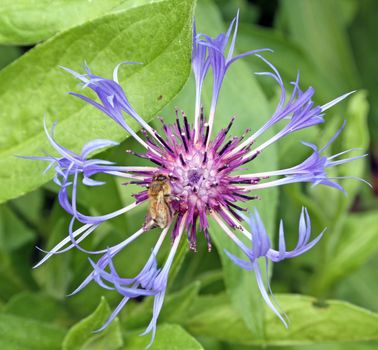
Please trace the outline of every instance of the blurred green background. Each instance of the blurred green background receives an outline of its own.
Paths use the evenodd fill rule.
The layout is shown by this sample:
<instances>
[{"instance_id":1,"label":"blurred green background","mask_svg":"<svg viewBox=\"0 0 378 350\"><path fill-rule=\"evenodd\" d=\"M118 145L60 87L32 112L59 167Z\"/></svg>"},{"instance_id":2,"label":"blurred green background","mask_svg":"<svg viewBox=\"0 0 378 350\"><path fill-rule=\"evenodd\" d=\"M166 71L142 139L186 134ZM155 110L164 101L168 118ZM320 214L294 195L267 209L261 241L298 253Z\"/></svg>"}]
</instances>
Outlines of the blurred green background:
<instances>
[{"instance_id":1,"label":"blurred green background","mask_svg":"<svg viewBox=\"0 0 378 350\"><path fill-rule=\"evenodd\" d=\"M373 188L352 180L343 181L348 197L331 188L294 185L263 193L259 207L270 232L275 234L280 217L284 219L289 245L296 242L297 226L301 205L309 209L315 234L327 226L327 234L309 254L274 267L271 284L278 301L292 322L287 332L269 309L265 309L252 277L227 263L217 241L217 248L208 254L203 237L196 255L182 248L170 280L169 292L161 315L157 337L151 349L186 349L237 350L266 348L297 349L376 349L378 336L378 198L378 75L376 65L378 58L377 24L378 2L374 0L284 0L278 1L248 0L198 0L196 10L197 31L215 35L224 30L240 8L240 24L236 47L239 52L268 46L275 52L266 56L279 70L288 88L300 70L302 89L312 86L316 89L315 103L323 104L348 91L357 90L350 98L328 111L325 124L292 136L264 155L265 159L255 165L268 171L298 164L308 155L308 150L299 144L302 139L322 146L346 119L347 127L332 149L333 153L355 147L362 149L355 154L370 153L367 158L341 167L334 175L362 177L371 183ZM99 120L101 116L63 93L71 90L78 91L77 83L59 71L56 65L63 64L78 70L85 59L101 75L109 76L114 66L122 60L160 60L158 65L145 68L131 67L122 78L127 82L127 74L133 75L127 91L135 107L156 126L156 114L173 119L173 106L183 107L190 116L195 105L192 76L186 83L189 73L190 28L182 23L191 21L193 1L180 0L38 1L15 0L0 2L0 238L0 349L143 349L150 339L137 337L151 316L151 299L133 301L106 331L95 335L91 332L100 326L120 299L116 293L105 291L92 284L76 296L66 297L90 271L86 255L77 251L55 256L35 271L31 268L44 255L34 247L50 248L66 236L70 217L59 207L56 196L58 188L50 181L53 174L42 175L43 165L15 159L14 155L42 155L42 148L51 153L42 131L43 114L48 115L49 124L58 117L63 126L57 129L57 138L66 146L77 150L92 136L114 138L122 144L104 152L99 156L116 162L135 164L135 159L125 160L124 150L137 147L115 126ZM257 126L273 112L279 93L277 86L267 78L253 76L254 72L267 70L263 63L255 58L248 58L231 68L222 91L216 128L222 128L234 113L238 116L237 131ZM122 186L121 181L110 179L105 186L95 190L80 189L79 203L83 211L94 214L111 212L129 203L134 189ZM145 207L105 224L84 246L99 249L121 241L141 226L145 213ZM156 234L142 237L116 261L121 272L129 276L137 273L149 255ZM96 123L87 124L92 113ZM159 35L165 37L168 43L160 42ZM97 51L111 42L115 45Z\"/></svg>"}]
</instances>

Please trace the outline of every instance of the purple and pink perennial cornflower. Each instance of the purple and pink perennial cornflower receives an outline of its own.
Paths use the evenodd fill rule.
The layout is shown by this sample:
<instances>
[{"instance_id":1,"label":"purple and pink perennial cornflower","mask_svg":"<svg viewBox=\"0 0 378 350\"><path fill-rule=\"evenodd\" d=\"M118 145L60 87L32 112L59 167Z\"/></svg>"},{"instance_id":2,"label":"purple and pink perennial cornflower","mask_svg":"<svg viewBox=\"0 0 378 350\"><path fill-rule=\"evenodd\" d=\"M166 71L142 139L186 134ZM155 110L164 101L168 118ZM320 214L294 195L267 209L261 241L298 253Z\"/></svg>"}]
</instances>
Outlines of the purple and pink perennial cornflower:
<instances>
[{"instance_id":1,"label":"purple and pink perennial cornflower","mask_svg":"<svg viewBox=\"0 0 378 350\"><path fill-rule=\"evenodd\" d=\"M326 174L328 168L359 159L363 156L336 160L350 150L328 157L321 154L343 129L344 124L327 145L319 150L315 145L307 144L314 152L300 164L287 169L254 173L247 171L248 167L267 147L295 131L323 123L325 111L348 96L350 92L322 106L315 105L312 99L315 91L311 87L304 91L299 88L299 76L293 84L293 91L289 98L280 74L275 67L259 54L267 49L251 51L233 57L239 17L235 16L227 32L214 38L194 32L192 62L196 87L195 116L191 124L184 112L177 112L176 124L168 125L162 120L161 132L154 129L133 109L117 79L118 70L123 62L115 68L112 80L93 75L89 69L83 75L64 68L97 94L97 102L83 95L72 93L102 111L121 126L145 148L144 154L131 153L150 161L150 166L119 166L105 160L88 158L92 151L117 144L108 140L95 140L83 146L80 156L68 150L54 140L54 125L50 133L45 126L48 139L60 156L27 157L33 159L49 161L48 169L53 168L55 172L54 182L60 187L59 200L61 205L72 217L68 236L44 256L37 267L54 255L76 248L86 253L103 255L95 262L90 260L93 270L73 293L77 293L92 281L107 289L116 291L124 297L101 330L112 321L131 298L146 296L154 296L153 316L144 334L152 332L152 342L155 336L157 321L164 300L169 272L181 239L186 234L190 249L195 251L198 231L203 233L211 251L211 235L216 233L209 232L209 219L215 220L221 229L240 249L247 260L241 259L226 252L232 261L244 269L254 271L263 298L286 326L286 321L271 301L269 281L264 279L258 262L259 258L276 262L303 254L314 246L323 234L310 242L311 226L307 210L303 208L299 222L299 237L297 247L291 251L286 251L282 221L279 230L279 249L274 251L257 210L249 218L243 214L243 203L256 199L257 190L291 183L304 182L327 185L343 190L342 186ZM212 135L218 97L225 74L232 63L246 55L254 55L266 63L270 71L261 73L275 79L281 90L281 96L273 116L263 125L250 135L230 136L234 117L218 134ZM166 200L170 210L171 220L164 226L148 260L137 276L129 278L120 277L112 261L113 257L153 226L155 222L141 223L141 228L125 240L112 247L97 251L87 251L79 244L104 222L145 204L149 201L148 188L158 174L168 179L171 192ZM126 178L142 189L133 195L135 199L132 203L110 214L99 216L88 216L79 211L76 204L78 183L88 186L100 186L104 183L92 178L99 173ZM201 104L202 83L211 69L213 78L213 92L208 119L204 114ZM172 242L172 246L164 266L158 267L156 257L169 231ZM264 132L282 120L283 125L275 135L256 147L252 146ZM139 123L142 129L142 136L138 136L125 121L124 112ZM83 225L77 229L73 229L76 220ZM250 230L243 226L243 221L248 223ZM248 240L251 245L244 245L243 241Z\"/></svg>"}]
</instances>

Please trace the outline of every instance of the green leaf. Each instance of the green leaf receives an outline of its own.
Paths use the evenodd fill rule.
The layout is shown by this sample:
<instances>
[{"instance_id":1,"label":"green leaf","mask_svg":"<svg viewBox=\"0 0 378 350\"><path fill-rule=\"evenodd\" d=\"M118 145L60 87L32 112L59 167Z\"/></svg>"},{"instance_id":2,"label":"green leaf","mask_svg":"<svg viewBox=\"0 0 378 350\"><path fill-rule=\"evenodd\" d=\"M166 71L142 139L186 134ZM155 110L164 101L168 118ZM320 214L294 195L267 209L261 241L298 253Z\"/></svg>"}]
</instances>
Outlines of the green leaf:
<instances>
[{"instance_id":1,"label":"green leaf","mask_svg":"<svg viewBox=\"0 0 378 350\"><path fill-rule=\"evenodd\" d=\"M245 52L252 49L265 48L270 48L275 52L264 54L274 66L278 69L284 80L288 83L295 80L298 72L300 70L301 86L304 87L321 83L316 75L314 70L315 66L308 57L302 47L285 36L276 29L249 25L241 24L238 32L237 49L241 52ZM268 67L262 60L256 59L249 59L248 63L254 72L261 71L267 71ZM323 96L327 91L333 93L325 83L317 92L315 98L320 99L319 93ZM261 82L271 83L274 88L279 88L275 81L263 78ZM329 101L329 96L325 95L324 103Z\"/></svg>"},{"instance_id":2,"label":"green leaf","mask_svg":"<svg viewBox=\"0 0 378 350\"><path fill-rule=\"evenodd\" d=\"M30 256L30 251L27 246L31 246L35 236L33 231L21 221L7 205L2 205L0 208L0 278L2 282L0 284L0 299L8 300L13 295L18 293L24 288L29 288L33 286L33 281L31 281L31 274L29 266Z\"/></svg>"},{"instance_id":3,"label":"green leaf","mask_svg":"<svg viewBox=\"0 0 378 350\"><path fill-rule=\"evenodd\" d=\"M72 1L62 0L58 1L50 0L40 0L37 2L32 2L28 0L5 0L1 2L0 13L0 44L21 45L31 45L47 39L55 34L73 27L95 19L106 14L115 13L124 10L163 0L109 0L105 1L101 0L78 0Z\"/></svg>"},{"instance_id":4,"label":"green leaf","mask_svg":"<svg viewBox=\"0 0 378 350\"><path fill-rule=\"evenodd\" d=\"M41 221L41 213L43 204L44 196L43 198L44 193L40 190L36 190L14 200L7 203L10 208L18 217L21 220L30 227L34 228L35 231L40 231L44 223L41 224L44 218Z\"/></svg>"},{"instance_id":5,"label":"green leaf","mask_svg":"<svg viewBox=\"0 0 378 350\"><path fill-rule=\"evenodd\" d=\"M359 10L356 19L351 26L350 31L351 41L355 57L356 63L361 74L362 86L369 91L369 102L371 106L371 109L369 117L369 131L371 135L371 139L374 144L374 151L377 152L378 146L378 100L376 97L378 93L378 88L376 83L378 79L378 73L376 69L376 54L371 54L378 52L378 44L377 40L374 40L377 30L376 14L378 10L378 2L374 0L365 0L357 2Z\"/></svg>"},{"instance_id":6,"label":"green leaf","mask_svg":"<svg viewBox=\"0 0 378 350\"><path fill-rule=\"evenodd\" d=\"M276 345L286 344L290 343L295 344L303 344L321 342L336 342L345 341L374 340L378 340L378 314L342 301L332 300L324 302L319 302L314 298L306 296L296 295L277 295L277 300L290 319L290 325L288 331L284 328L278 319L270 312L270 318L266 319L267 338L269 343Z\"/></svg>"},{"instance_id":7,"label":"green leaf","mask_svg":"<svg viewBox=\"0 0 378 350\"><path fill-rule=\"evenodd\" d=\"M112 350L119 349L123 344L121 332L118 319L116 319L104 330L98 333L94 333L97 329L101 327L110 315L111 311L104 297L102 298L100 303L96 310L92 314L75 325L69 330L63 342L62 350L90 350L88 349L95 350L107 349Z\"/></svg>"},{"instance_id":8,"label":"green leaf","mask_svg":"<svg viewBox=\"0 0 378 350\"><path fill-rule=\"evenodd\" d=\"M41 148L50 151L42 126L43 115L47 113L50 117L47 124L51 125L51 119L60 118L56 133L58 142L77 152L83 144L94 138L105 138L120 141L126 138L127 134L111 120L88 104L66 95L67 91L77 90L77 80L57 67L61 65L80 71L81 63L86 60L94 73L110 78L115 64L126 60L143 62L142 65L123 66L120 72L120 82L125 88L131 103L147 122L168 102L176 95L188 77L190 67L193 1L187 0L167 0L108 15L67 31L34 48L0 73L0 103L2 107L0 113L0 140L2 147L0 154L0 202L18 196L39 186L51 178L52 172L46 175L40 175L46 164L23 159L17 159L14 155L41 155ZM136 129L136 122L130 120L130 125Z\"/></svg>"},{"instance_id":9,"label":"green leaf","mask_svg":"<svg viewBox=\"0 0 378 350\"><path fill-rule=\"evenodd\" d=\"M266 307L265 330L264 344L268 346L298 345L325 342L335 342L369 340L378 340L378 315L369 311L341 301L331 300L324 302L320 302L311 297L300 295L275 294L276 299L290 320L289 329L285 328L281 322L271 310ZM248 345L257 345L262 344L260 340L252 336L240 318L227 303L227 299L221 295L201 297L193 306L190 312L193 316L185 326L194 336L209 336L223 341Z\"/></svg>"},{"instance_id":10,"label":"green leaf","mask_svg":"<svg viewBox=\"0 0 378 350\"><path fill-rule=\"evenodd\" d=\"M378 312L378 301L376 297L376 292L378 289L378 281L376 278L376 267L378 263L378 253L377 253L372 257L360 268L352 273L346 278L337 284L337 288L335 294L336 298L351 302L375 312Z\"/></svg>"},{"instance_id":11,"label":"green leaf","mask_svg":"<svg viewBox=\"0 0 378 350\"><path fill-rule=\"evenodd\" d=\"M40 293L22 292L22 293L15 295L5 306L3 310L5 313L14 315L43 322L52 322L59 321L63 325L67 319L67 313L63 309L63 304L59 303L58 301L47 295Z\"/></svg>"},{"instance_id":12,"label":"green leaf","mask_svg":"<svg viewBox=\"0 0 378 350\"><path fill-rule=\"evenodd\" d=\"M322 273L316 281L322 288L327 289L341 279L364 264L378 249L378 228L376 224L377 220L378 211L365 212L367 213L349 214L342 229L342 239L339 239L338 244L332 252L327 260L326 265Z\"/></svg>"},{"instance_id":13,"label":"green leaf","mask_svg":"<svg viewBox=\"0 0 378 350\"><path fill-rule=\"evenodd\" d=\"M372 342L360 341L358 342L349 342L327 343L320 343L308 345L309 344L303 345L279 346L279 350L375 350L378 344L374 341ZM250 350L260 349L260 347L255 347L235 345L230 345L226 350ZM277 350L277 347L273 346L270 346L263 349L270 350ZM221 348L211 349L212 350L223 350Z\"/></svg>"},{"instance_id":14,"label":"green leaf","mask_svg":"<svg viewBox=\"0 0 378 350\"><path fill-rule=\"evenodd\" d=\"M355 93L348 102L345 118L347 122L345 129L341 136L341 145L342 150L347 150L353 148L359 148L358 155L366 153L369 147L369 133L367 121L369 110L369 103L367 99L367 92L362 90ZM352 176L364 178L367 158L349 163L340 168L339 174L342 176ZM344 186L350 198L354 198L362 184L357 181L345 181Z\"/></svg>"},{"instance_id":15,"label":"green leaf","mask_svg":"<svg viewBox=\"0 0 378 350\"><path fill-rule=\"evenodd\" d=\"M8 0L3 0L0 9L0 43L4 44L21 45L32 44L46 39L58 32L70 27L83 23L100 16L110 11L124 1L121 0L109 0L105 1L97 0L93 0L89 2L86 0L64 1L41 0L32 2L28 0L18 0L14 1Z\"/></svg>"},{"instance_id":16,"label":"green leaf","mask_svg":"<svg viewBox=\"0 0 378 350\"><path fill-rule=\"evenodd\" d=\"M1 69L16 59L22 54L21 49L17 47L7 46L0 46L0 69Z\"/></svg>"},{"instance_id":17,"label":"green leaf","mask_svg":"<svg viewBox=\"0 0 378 350\"><path fill-rule=\"evenodd\" d=\"M10 252L15 250L30 242L34 240L34 232L21 221L17 217L5 204L0 207L0 251Z\"/></svg>"},{"instance_id":18,"label":"green leaf","mask_svg":"<svg viewBox=\"0 0 378 350\"><path fill-rule=\"evenodd\" d=\"M57 350L61 349L61 345L65 332L65 330L49 324L27 319L12 315L4 314L0 314L0 348L8 350Z\"/></svg>"},{"instance_id":19,"label":"green leaf","mask_svg":"<svg viewBox=\"0 0 378 350\"><path fill-rule=\"evenodd\" d=\"M152 345L149 349L154 350L184 350L202 350L203 348L200 343L181 327L179 325L169 324L165 324L157 328L156 336L154 341ZM140 336L140 332L136 332L130 334L126 336L125 341L125 345L124 350L136 350L145 349L149 343L150 339L149 335L144 336Z\"/></svg>"},{"instance_id":20,"label":"green leaf","mask_svg":"<svg viewBox=\"0 0 378 350\"><path fill-rule=\"evenodd\" d=\"M184 326L190 332L197 337L209 337L232 343L246 344L253 341L255 338L250 331L238 312L232 306L228 297L226 294L219 294L217 295L210 295L202 296L196 300L188 310L188 319Z\"/></svg>"},{"instance_id":21,"label":"green leaf","mask_svg":"<svg viewBox=\"0 0 378 350\"><path fill-rule=\"evenodd\" d=\"M335 16L335 13L340 13L339 9L341 1L337 0L299 1L284 0L282 3L283 16L287 23L288 30L293 41L303 48L307 55L313 62L320 79L326 81L336 94L345 92L345 89L355 89L358 83L358 75L347 36L345 21L339 16Z\"/></svg>"}]
</instances>

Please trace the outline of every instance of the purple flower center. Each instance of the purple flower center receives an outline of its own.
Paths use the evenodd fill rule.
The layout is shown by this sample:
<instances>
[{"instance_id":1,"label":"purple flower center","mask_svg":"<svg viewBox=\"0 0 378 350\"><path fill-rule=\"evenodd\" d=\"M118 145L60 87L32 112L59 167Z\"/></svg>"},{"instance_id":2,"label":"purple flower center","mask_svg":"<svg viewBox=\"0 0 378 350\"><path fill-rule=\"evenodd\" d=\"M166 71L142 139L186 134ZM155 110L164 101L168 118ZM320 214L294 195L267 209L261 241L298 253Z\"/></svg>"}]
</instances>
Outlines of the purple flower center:
<instances>
[{"instance_id":1,"label":"purple flower center","mask_svg":"<svg viewBox=\"0 0 378 350\"><path fill-rule=\"evenodd\" d=\"M232 173L242 165L252 159L244 157L250 150L249 146L236 149L244 137L233 137L228 140L227 135L233 123L233 118L227 127L219 132L212 141L209 141L209 126L202 114L198 126L198 130L189 125L185 113L182 122L178 117L175 124L169 126L163 122L164 135L160 136L154 140L148 137L149 148L145 154L140 156L148 159L160 166L158 170L151 174L151 178L146 182L141 182L141 186L149 186L155 175L162 174L168 177L171 190L169 202L173 215L177 216L176 223L180 223L181 218L185 216L191 245L195 249L197 226L198 220L200 228L208 238L208 214L213 211L219 213L229 225L235 226L228 213L232 212L234 216L239 217L235 210L243 210L235 202L249 200L255 198L246 195L244 189L239 185L259 182L260 178L244 179ZM139 202L147 199L147 190L135 195ZM177 230L173 229L173 236L177 235Z\"/></svg>"},{"instance_id":2,"label":"purple flower center","mask_svg":"<svg viewBox=\"0 0 378 350\"><path fill-rule=\"evenodd\" d=\"M202 181L204 170L200 168L198 168L194 170L189 170L188 175L188 180L190 185L196 185L201 179Z\"/></svg>"},{"instance_id":3,"label":"purple flower center","mask_svg":"<svg viewBox=\"0 0 378 350\"><path fill-rule=\"evenodd\" d=\"M213 160L213 155L207 156L206 150L193 150L193 152L186 154L178 160L174 160L171 165L167 167L172 177L171 183L173 196L178 199L174 204L174 209L180 212L184 213L192 206L197 215L199 210L204 210L220 205L216 199L220 194L221 189L218 185L222 175L218 173L216 165Z\"/></svg>"}]
</instances>

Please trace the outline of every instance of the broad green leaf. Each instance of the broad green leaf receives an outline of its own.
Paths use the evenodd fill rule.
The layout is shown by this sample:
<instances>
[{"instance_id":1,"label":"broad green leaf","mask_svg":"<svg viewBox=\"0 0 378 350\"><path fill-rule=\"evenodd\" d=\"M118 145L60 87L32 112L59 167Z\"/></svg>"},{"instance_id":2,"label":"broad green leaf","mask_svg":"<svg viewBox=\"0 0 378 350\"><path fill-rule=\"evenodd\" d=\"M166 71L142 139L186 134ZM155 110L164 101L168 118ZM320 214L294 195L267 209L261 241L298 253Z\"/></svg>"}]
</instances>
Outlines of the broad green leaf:
<instances>
[{"instance_id":1,"label":"broad green leaf","mask_svg":"<svg viewBox=\"0 0 378 350\"><path fill-rule=\"evenodd\" d=\"M104 15L117 12L155 2L163 1L165 0L109 0L105 1L99 0L70 0L40 0L37 2L31 2L27 0L15 0L17 1L3 0L0 9L0 44L19 45L27 45L34 44L47 39L55 34L73 27L95 19Z\"/></svg>"},{"instance_id":2,"label":"broad green leaf","mask_svg":"<svg viewBox=\"0 0 378 350\"><path fill-rule=\"evenodd\" d=\"M374 40L377 30L376 14L378 11L378 2L374 0L365 0L363 1L358 1L358 5L359 10L355 19L350 28L350 35L354 54L356 58L356 63L361 74L362 86L369 91L368 97L371 108L368 121L369 123L369 130L374 147L374 152L377 152L378 146L378 100L376 97L378 93L378 88L376 83L378 79L378 73L375 68L377 59L374 53L378 52L378 44L377 40Z\"/></svg>"},{"instance_id":3,"label":"broad green leaf","mask_svg":"<svg viewBox=\"0 0 378 350\"><path fill-rule=\"evenodd\" d=\"M75 25L78 25L100 16L110 11L124 1L120 0L106 0L108 1L94 0L90 1L84 0L78 0L72 1L68 0L41 0L37 1L21 0L3 0L0 7L0 43L5 44L19 45L32 44L46 39L60 31Z\"/></svg>"},{"instance_id":4,"label":"broad green leaf","mask_svg":"<svg viewBox=\"0 0 378 350\"><path fill-rule=\"evenodd\" d=\"M227 295L225 294L219 294L217 295L210 295L199 297L188 311L189 317L188 321L184 325L187 330L197 337L209 337L224 341L231 343L248 344L259 340L252 334L238 312L232 306Z\"/></svg>"},{"instance_id":5,"label":"broad green leaf","mask_svg":"<svg viewBox=\"0 0 378 350\"><path fill-rule=\"evenodd\" d=\"M236 13L239 9L239 21L249 23L256 23L261 15L261 8L260 4L252 3L247 0L215 0L214 2L217 6L221 13L223 18L227 22L231 22L235 16ZM275 5L271 6L274 7Z\"/></svg>"},{"instance_id":6,"label":"broad green leaf","mask_svg":"<svg viewBox=\"0 0 378 350\"><path fill-rule=\"evenodd\" d=\"M8 300L13 295L18 293L24 288L28 289L34 286L31 276L30 269L28 266L30 259L30 248L34 239L34 232L20 220L10 208L5 204L0 207L0 278L2 282L0 284L0 299Z\"/></svg>"},{"instance_id":7,"label":"broad green leaf","mask_svg":"<svg viewBox=\"0 0 378 350\"><path fill-rule=\"evenodd\" d=\"M279 319L266 306L265 331L265 345L281 346L286 345L300 345L324 342L339 342L369 340L378 340L378 315L369 311L341 301L331 300L324 302L320 302L310 296L275 294L276 299L290 320L289 329L285 328ZM261 341L252 336L238 315L227 303L227 299L223 295L202 297L195 303L190 311L191 319L185 326L194 336L208 336L228 342L249 345L260 345Z\"/></svg>"},{"instance_id":8,"label":"broad green leaf","mask_svg":"<svg viewBox=\"0 0 378 350\"><path fill-rule=\"evenodd\" d=\"M56 321L63 325L67 321L68 317L67 312L64 311L63 304L49 296L41 293L22 292L22 293L16 295L5 305L3 312L14 315L43 322L54 322Z\"/></svg>"},{"instance_id":9,"label":"broad green leaf","mask_svg":"<svg viewBox=\"0 0 378 350\"><path fill-rule=\"evenodd\" d=\"M104 297L102 298L100 303L96 310L92 314L75 325L70 329L64 339L62 349L65 350L90 350L88 349L95 350L107 349L112 350L119 349L123 344L121 332L118 319L116 319L103 331L98 333L94 333L97 329L101 327L110 315L111 311Z\"/></svg>"},{"instance_id":10,"label":"broad green leaf","mask_svg":"<svg viewBox=\"0 0 378 350\"><path fill-rule=\"evenodd\" d=\"M44 197L44 193L40 190L36 190L14 200L8 203L7 204L18 217L26 224L37 231L41 230L41 217L41 212L43 204Z\"/></svg>"},{"instance_id":11,"label":"broad green leaf","mask_svg":"<svg viewBox=\"0 0 378 350\"><path fill-rule=\"evenodd\" d=\"M343 22L342 23L347 27L349 27L351 23L355 18L359 9L361 3L357 0L348 0L346 1L338 1L338 7L340 11L340 18Z\"/></svg>"},{"instance_id":12,"label":"broad green leaf","mask_svg":"<svg viewBox=\"0 0 378 350\"><path fill-rule=\"evenodd\" d=\"M316 283L321 285L323 289L327 289L332 285L359 267L369 259L378 249L378 228L376 224L378 215L377 211L363 213L349 214L341 231L341 239L338 240L338 244L332 252L327 260L326 265L322 273L316 281Z\"/></svg>"},{"instance_id":13,"label":"broad green leaf","mask_svg":"<svg viewBox=\"0 0 378 350\"><path fill-rule=\"evenodd\" d=\"M346 278L338 283L336 287L335 296L339 299L345 300L363 307L375 312L378 312L378 300L376 297L376 292L378 288L378 281L376 278L376 267L378 263L378 253L377 253L367 261L363 266L352 273Z\"/></svg>"},{"instance_id":14,"label":"broad green leaf","mask_svg":"<svg viewBox=\"0 0 378 350\"><path fill-rule=\"evenodd\" d=\"M200 343L179 325L171 324L165 324L157 328L156 336L152 346L148 349L155 350L202 350L203 348ZM125 345L124 350L136 350L145 349L149 343L150 339L149 335L144 336L140 336L141 331L133 333L127 335L125 339Z\"/></svg>"},{"instance_id":15,"label":"broad green leaf","mask_svg":"<svg viewBox=\"0 0 378 350\"><path fill-rule=\"evenodd\" d=\"M46 164L23 159L17 159L14 155L41 155L41 149L51 151L42 128L43 115L47 113L49 126L59 116L59 121L56 133L57 140L68 148L78 151L83 144L94 138L105 138L120 141L128 136L119 126L89 105L67 95L67 91L78 91L76 79L56 67L62 65L80 71L80 65L85 59L95 74L110 78L116 64L125 60L143 62L142 65L123 66L120 71L120 81L135 109L148 121L168 102L176 95L186 80L190 69L192 18L193 2L189 0L168 0L115 13L71 29L34 48L0 73L0 102L2 107L0 114L0 142L2 146L0 154L0 202L12 198L36 188L51 178L52 172L46 175L40 175ZM137 128L136 122L129 122L132 127Z\"/></svg>"},{"instance_id":16,"label":"broad green leaf","mask_svg":"<svg viewBox=\"0 0 378 350\"><path fill-rule=\"evenodd\" d=\"M22 54L21 49L17 47L7 46L0 46L0 69L1 69L16 59Z\"/></svg>"},{"instance_id":17,"label":"broad green leaf","mask_svg":"<svg viewBox=\"0 0 378 350\"><path fill-rule=\"evenodd\" d=\"M309 345L308 344L304 345L279 346L279 350L375 350L378 344L374 341L370 342L362 341L357 342L349 342L327 343L320 343ZM260 349L261 347L240 346L239 344L237 345L232 345L227 348L227 350L250 350ZM277 346L270 346L263 348L266 350L277 350ZM218 349L213 350L219 350Z\"/></svg>"},{"instance_id":18,"label":"broad green leaf","mask_svg":"<svg viewBox=\"0 0 378 350\"><path fill-rule=\"evenodd\" d=\"M200 282L195 282L185 287L180 291L173 294L168 298L165 306L161 313L161 319L169 323L183 323L188 315L188 310L195 301L198 296L200 286Z\"/></svg>"},{"instance_id":19,"label":"broad green leaf","mask_svg":"<svg viewBox=\"0 0 378 350\"><path fill-rule=\"evenodd\" d=\"M9 252L13 251L19 248L29 242L33 241L34 237L34 232L21 221L17 217L13 211L9 209L5 204L0 207L0 251Z\"/></svg>"},{"instance_id":20,"label":"broad green leaf","mask_svg":"<svg viewBox=\"0 0 378 350\"><path fill-rule=\"evenodd\" d=\"M361 90L356 93L348 102L346 114L345 118L347 122L347 126L343 133L341 143L342 149L346 150L355 147L360 149L358 155L360 155L368 152L370 140L368 126L368 118L370 106L367 97L367 91ZM367 158L366 158L359 161L350 163L341 168L340 173L341 176L352 176L364 178L365 174L365 168L367 164ZM345 182L345 188L347 191L349 196L354 197L358 191L361 185L361 183L355 181Z\"/></svg>"},{"instance_id":21,"label":"broad green leaf","mask_svg":"<svg viewBox=\"0 0 378 350\"><path fill-rule=\"evenodd\" d=\"M290 87L289 82L295 80L298 72L300 72L301 84L303 88L321 83L314 70L315 66L309 59L302 47L291 40L275 29L263 27L241 24L238 36L237 47L240 52L245 52L252 49L265 48L273 49L273 53L265 54L266 58L278 69L288 87ZM269 68L261 59L248 59L248 64L255 72L260 71L267 71ZM327 93L324 89L330 88L324 83L315 96L318 100ZM272 79L263 78L259 80L263 83L271 83L274 88L278 87L277 83ZM329 99L329 95L324 97ZM334 92L328 90L328 93Z\"/></svg>"},{"instance_id":22,"label":"broad green leaf","mask_svg":"<svg viewBox=\"0 0 378 350\"><path fill-rule=\"evenodd\" d=\"M14 295L21 292L25 288L24 283L14 270L14 267L11 262L8 256L0 252L0 277L1 281L0 288L0 301L6 301Z\"/></svg>"},{"instance_id":23,"label":"broad green leaf","mask_svg":"<svg viewBox=\"0 0 378 350\"><path fill-rule=\"evenodd\" d=\"M271 312L266 320L266 326L268 343L278 345L291 343L302 344L325 342L357 341L362 340L378 340L378 314L342 301L332 300L324 302L319 302L315 299L311 297L298 295L277 295L277 300L285 311L290 320L289 330L287 331L276 317Z\"/></svg>"},{"instance_id":24,"label":"broad green leaf","mask_svg":"<svg viewBox=\"0 0 378 350\"><path fill-rule=\"evenodd\" d=\"M36 321L12 315L4 314L0 314L0 348L8 350L57 350L61 349L61 344L65 333L64 329L53 326L50 324Z\"/></svg>"},{"instance_id":25,"label":"broad green leaf","mask_svg":"<svg viewBox=\"0 0 378 350\"><path fill-rule=\"evenodd\" d=\"M328 83L336 93L343 93L345 89L355 89L358 83L357 72L350 46L349 45L345 24L341 16L335 16L339 11L341 1L336 0L301 1L286 0L282 2L283 17L286 20L291 39L295 42L306 52L308 56L316 66L316 71L321 79L328 82Z\"/></svg>"}]
</instances>

